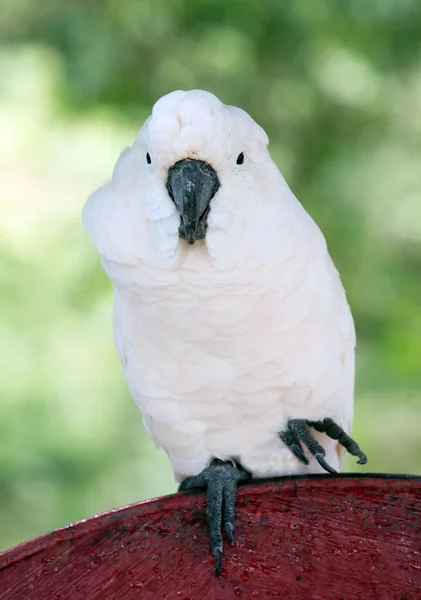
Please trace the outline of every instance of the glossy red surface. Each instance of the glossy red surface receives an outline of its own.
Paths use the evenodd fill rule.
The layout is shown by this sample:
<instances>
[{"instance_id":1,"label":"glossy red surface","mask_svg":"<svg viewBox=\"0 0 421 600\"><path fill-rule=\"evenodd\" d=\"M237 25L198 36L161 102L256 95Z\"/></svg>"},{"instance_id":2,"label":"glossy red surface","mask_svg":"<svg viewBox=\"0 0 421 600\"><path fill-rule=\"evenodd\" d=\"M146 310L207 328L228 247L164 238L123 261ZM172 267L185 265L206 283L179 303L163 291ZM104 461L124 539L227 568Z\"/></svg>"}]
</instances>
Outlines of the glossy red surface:
<instances>
[{"instance_id":1,"label":"glossy red surface","mask_svg":"<svg viewBox=\"0 0 421 600\"><path fill-rule=\"evenodd\" d=\"M215 577L208 543L204 495L199 493L179 494L119 509L84 521L23 544L0 555L0 600L191 600L268 599L278 598L296 600L421 600L421 479L377 476L316 476L309 478L280 479L244 486L238 492L237 546L225 545L222 577Z\"/></svg>"}]
</instances>

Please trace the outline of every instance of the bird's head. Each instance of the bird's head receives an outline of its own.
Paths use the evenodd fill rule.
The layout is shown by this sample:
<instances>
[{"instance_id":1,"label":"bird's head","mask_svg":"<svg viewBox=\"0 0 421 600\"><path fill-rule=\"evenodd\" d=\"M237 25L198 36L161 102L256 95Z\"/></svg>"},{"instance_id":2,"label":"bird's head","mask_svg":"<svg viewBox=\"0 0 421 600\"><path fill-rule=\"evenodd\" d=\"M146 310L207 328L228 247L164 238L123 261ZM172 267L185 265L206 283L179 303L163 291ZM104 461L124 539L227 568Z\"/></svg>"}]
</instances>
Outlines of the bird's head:
<instances>
[{"instance_id":1,"label":"bird's head","mask_svg":"<svg viewBox=\"0 0 421 600\"><path fill-rule=\"evenodd\" d=\"M213 200L220 190L235 195L241 194L242 182L247 185L257 164L267 158L268 136L245 111L225 105L212 94L201 90L177 91L163 97L154 105L152 113L140 131L135 144L138 156L143 158L142 169L147 179L159 182L174 204L179 216L179 236L190 244L205 238L208 224L208 218L213 206Z\"/></svg>"},{"instance_id":2,"label":"bird's head","mask_svg":"<svg viewBox=\"0 0 421 600\"><path fill-rule=\"evenodd\" d=\"M187 246L204 239L208 256L218 268L226 269L248 256L256 260L266 260L271 235L279 238L278 222L284 217L278 214L281 206L279 185L284 185L282 177L270 157L267 149L268 137L262 128L243 110L225 105L211 93L199 90L174 92L160 98L140 130L133 145L122 153L115 166L111 181L91 196L84 208L83 221L94 243L104 258L122 264L137 264L139 259L149 264L159 264L170 268L187 255L192 259Z\"/></svg>"}]
</instances>

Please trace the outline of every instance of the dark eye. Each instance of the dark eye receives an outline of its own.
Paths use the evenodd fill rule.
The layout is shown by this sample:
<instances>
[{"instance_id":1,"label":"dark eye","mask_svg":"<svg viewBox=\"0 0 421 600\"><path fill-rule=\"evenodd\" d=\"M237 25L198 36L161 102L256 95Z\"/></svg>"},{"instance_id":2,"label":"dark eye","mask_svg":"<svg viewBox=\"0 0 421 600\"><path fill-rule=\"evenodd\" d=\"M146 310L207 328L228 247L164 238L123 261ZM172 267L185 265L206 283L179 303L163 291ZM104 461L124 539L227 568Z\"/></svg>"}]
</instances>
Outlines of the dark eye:
<instances>
[{"instance_id":1,"label":"dark eye","mask_svg":"<svg viewBox=\"0 0 421 600\"><path fill-rule=\"evenodd\" d=\"M151 164L151 158L149 153L147 151L146 156L146 160L148 164Z\"/></svg>"},{"instance_id":2,"label":"dark eye","mask_svg":"<svg viewBox=\"0 0 421 600\"><path fill-rule=\"evenodd\" d=\"M237 165L242 165L244 162L244 154L242 151L238 156L236 162Z\"/></svg>"}]
</instances>

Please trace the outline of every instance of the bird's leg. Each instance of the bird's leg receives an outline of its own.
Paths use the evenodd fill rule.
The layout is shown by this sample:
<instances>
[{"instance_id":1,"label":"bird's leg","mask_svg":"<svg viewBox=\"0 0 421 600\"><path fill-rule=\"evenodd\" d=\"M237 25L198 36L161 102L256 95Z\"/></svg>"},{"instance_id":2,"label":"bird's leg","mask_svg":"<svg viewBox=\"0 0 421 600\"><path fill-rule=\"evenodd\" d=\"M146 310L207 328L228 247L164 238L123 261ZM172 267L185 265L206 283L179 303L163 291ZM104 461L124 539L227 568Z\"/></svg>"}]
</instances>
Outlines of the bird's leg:
<instances>
[{"instance_id":1,"label":"bird's leg","mask_svg":"<svg viewBox=\"0 0 421 600\"><path fill-rule=\"evenodd\" d=\"M308 465L309 463L302 450L300 442L303 442L310 452L324 469L331 473L336 473L336 470L331 467L325 460L325 450L317 441L311 433L310 427L324 433L344 446L350 454L359 457L358 465L367 463L367 457L361 450L356 442L338 425L329 417L320 421L311 421L299 419L294 419L289 421L285 430L280 433L280 437L285 444L302 463Z\"/></svg>"},{"instance_id":2,"label":"bird's leg","mask_svg":"<svg viewBox=\"0 0 421 600\"><path fill-rule=\"evenodd\" d=\"M222 551L223 547L222 536L222 524L223 524L229 543L234 544L233 534L235 527L236 497L238 482L248 479L250 475L240 467L235 466L231 463L216 459L198 475L186 478L179 486L179 491L184 491L196 488L205 488L207 492L207 515L210 532L210 541L211 551L215 559L215 574L220 575L222 566Z\"/></svg>"}]
</instances>

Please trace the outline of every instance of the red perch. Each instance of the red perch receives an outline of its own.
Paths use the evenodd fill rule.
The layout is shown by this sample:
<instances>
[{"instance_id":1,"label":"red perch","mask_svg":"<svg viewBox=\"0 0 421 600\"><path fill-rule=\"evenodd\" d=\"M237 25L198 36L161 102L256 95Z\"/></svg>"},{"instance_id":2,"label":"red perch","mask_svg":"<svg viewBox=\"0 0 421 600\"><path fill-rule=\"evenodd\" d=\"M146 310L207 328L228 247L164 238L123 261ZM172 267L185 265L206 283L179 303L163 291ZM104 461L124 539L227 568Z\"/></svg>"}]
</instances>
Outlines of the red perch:
<instances>
[{"instance_id":1,"label":"red perch","mask_svg":"<svg viewBox=\"0 0 421 600\"><path fill-rule=\"evenodd\" d=\"M222 576L216 578L207 533L204 494L197 492L169 496L112 511L69 526L16 547L0 555L0 600L234 600L240 599L343 600L421 600L421 477L372 475L342 475L283 478L246 485L239 489L236 547L225 544Z\"/></svg>"}]
</instances>

